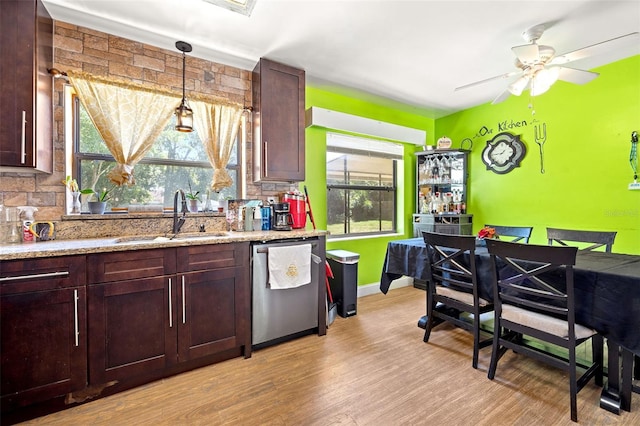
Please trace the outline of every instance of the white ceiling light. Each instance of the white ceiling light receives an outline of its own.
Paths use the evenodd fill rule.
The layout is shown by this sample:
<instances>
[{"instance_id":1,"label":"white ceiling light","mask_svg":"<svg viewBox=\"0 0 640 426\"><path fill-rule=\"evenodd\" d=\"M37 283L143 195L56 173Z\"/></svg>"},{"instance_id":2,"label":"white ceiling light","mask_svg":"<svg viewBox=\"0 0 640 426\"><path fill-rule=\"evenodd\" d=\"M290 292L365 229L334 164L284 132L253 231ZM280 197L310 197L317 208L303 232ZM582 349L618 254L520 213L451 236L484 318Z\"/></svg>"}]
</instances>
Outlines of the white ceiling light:
<instances>
[{"instance_id":1,"label":"white ceiling light","mask_svg":"<svg viewBox=\"0 0 640 426\"><path fill-rule=\"evenodd\" d=\"M215 5L241 14L246 16L250 16L255 4L257 0L202 0Z\"/></svg>"},{"instance_id":2,"label":"white ceiling light","mask_svg":"<svg viewBox=\"0 0 640 426\"><path fill-rule=\"evenodd\" d=\"M508 89L510 93L516 96L520 96L522 92L527 86L529 83L530 77L526 75L523 75L517 80L515 82L508 86Z\"/></svg>"},{"instance_id":3,"label":"white ceiling light","mask_svg":"<svg viewBox=\"0 0 640 426\"><path fill-rule=\"evenodd\" d=\"M536 72L531 82L530 92L532 96L537 96L544 93L558 80L559 72L559 67L552 67L550 68L543 68Z\"/></svg>"}]
</instances>

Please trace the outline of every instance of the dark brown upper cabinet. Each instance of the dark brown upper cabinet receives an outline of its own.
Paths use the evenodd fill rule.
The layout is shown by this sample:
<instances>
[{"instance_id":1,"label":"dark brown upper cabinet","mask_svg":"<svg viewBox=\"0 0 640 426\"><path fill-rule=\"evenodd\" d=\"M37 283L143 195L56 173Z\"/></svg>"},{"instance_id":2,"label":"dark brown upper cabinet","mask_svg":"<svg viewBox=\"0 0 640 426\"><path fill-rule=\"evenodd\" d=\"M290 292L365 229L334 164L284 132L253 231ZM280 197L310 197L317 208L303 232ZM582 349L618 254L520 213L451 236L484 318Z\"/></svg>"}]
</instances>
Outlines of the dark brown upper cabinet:
<instances>
[{"instance_id":1,"label":"dark brown upper cabinet","mask_svg":"<svg viewBox=\"0 0 640 426\"><path fill-rule=\"evenodd\" d=\"M253 116L253 174L255 182L290 182L303 181L305 177L305 74L303 70L262 58L254 68L252 76Z\"/></svg>"},{"instance_id":2,"label":"dark brown upper cabinet","mask_svg":"<svg viewBox=\"0 0 640 426\"><path fill-rule=\"evenodd\" d=\"M0 112L0 171L28 172L33 171L51 173L53 169L52 118L52 78L47 69L52 66L53 50L53 22L49 14L40 0L1 0L0 5L0 21L2 30L0 36Z\"/></svg>"}]
</instances>

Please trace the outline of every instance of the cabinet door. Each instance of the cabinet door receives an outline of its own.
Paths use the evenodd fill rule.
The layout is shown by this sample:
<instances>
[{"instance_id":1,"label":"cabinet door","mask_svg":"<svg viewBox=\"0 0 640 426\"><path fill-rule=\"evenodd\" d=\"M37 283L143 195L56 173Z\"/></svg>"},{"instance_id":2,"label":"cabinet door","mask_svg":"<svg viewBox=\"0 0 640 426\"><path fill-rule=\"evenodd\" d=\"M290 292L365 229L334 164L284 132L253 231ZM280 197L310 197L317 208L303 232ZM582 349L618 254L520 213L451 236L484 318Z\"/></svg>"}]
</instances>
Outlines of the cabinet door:
<instances>
[{"instance_id":1,"label":"cabinet door","mask_svg":"<svg viewBox=\"0 0 640 426\"><path fill-rule=\"evenodd\" d=\"M254 181L273 181L284 182L301 181L305 179L305 117L304 113L305 97L305 71L298 69L262 58L253 71L254 133Z\"/></svg>"},{"instance_id":2,"label":"cabinet door","mask_svg":"<svg viewBox=\"0 0 640 426\"><path fill-rule=\"evenodd\" d=\"M202 357L245 345L248 332L245 317L248 293L246 289L247 277L247 268L243 267L201 271L180 275L180 301L181 305L178 309L178 333L179 361L184 361Z\"/></svg>"},{"instance_id":3,"label":"cabinet door","mask_svg":"<svg viewBox=\"0 0 640 426\"><path fill-rule=\"evenodd\" d=\"M1 372L2 412L7 411L82 389L87 385L86 300L85 287L78 287L10 294L1 294L0 299L1 354L2 362Z\"/></svg>"},{"instance_id":4,"label":"cabinet door","mask_svg":"<svg viewBox=\"0 0 640 426\"><path fill-rule=\"evenodd\" d=\"M1 380L0 387L3 412L75 391L83 389L87 381L87 349L85 279L85 256L64 256L51 258L8 261L0 261L0 334Z\"/></svg>"},{"instance_id":5,"label":"cabinet door","mask_svg":"<svg viewBox=\"0 0 640 426\"><path fill-rule=\"evenodd\" d=\"M92 285L88 285L89 361L89 377L92 385L104 384L113 380L125 380L152 371L161 370L176 362L176 298L175 276L162 276Z\"/></svg>"},{"instance_id":6,"label":"cabinet door","mask_svg":"<svg viewBox=\"0 0 640 426\"><path fill-rule=\"evenodd\" d=\"M178 341L180 361L190 360L233 348L244 347L245 356L249 357L251 348L250 321L249 242L181 247L177 249L180 300L178 310Z\"/></svg>"},{"instance_id":7,"label":"cabinet door","mask_svg":"<svg viewBox=\"0 0 640 426\"><path fill-rule=\"evenodd\" d=\"M52 67L53 47L53 22L40 0L13 1L9 0L1 0L0 5L1 38L0 49L0 119L0 171L26 171L30 169L51 173L53 168L52 123L52 78L46 69Z\"/></svg>"}]
</instances>

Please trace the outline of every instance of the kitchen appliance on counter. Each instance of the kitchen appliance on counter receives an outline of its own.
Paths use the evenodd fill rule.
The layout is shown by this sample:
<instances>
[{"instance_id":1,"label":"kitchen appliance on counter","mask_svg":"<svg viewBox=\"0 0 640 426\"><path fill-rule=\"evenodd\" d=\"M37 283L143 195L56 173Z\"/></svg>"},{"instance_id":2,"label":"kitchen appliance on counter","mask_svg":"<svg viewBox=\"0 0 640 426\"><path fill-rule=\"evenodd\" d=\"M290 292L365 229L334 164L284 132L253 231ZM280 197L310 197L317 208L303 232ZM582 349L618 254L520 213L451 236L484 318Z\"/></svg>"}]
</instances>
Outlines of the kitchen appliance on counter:
<instances>
[{"instance_id":1,"label":"kitchen appliance on counter","mask_svg":"<svg viewBox=\"0 0 640 426\"><path fill-rule=\"evenodd\" d=\"M295 193L291 192L283 193L282 200L284 203L288 203L290 207L290 211L292 219L292 228L295 229L305 228L306 224L306 199L305 195Z\"/></svg>"},{"instance_id":2,"label":"kitchen appliance on counter","mask_svg":"<svg viewBox=\"0 0 640 426\"><path fill-rule=\"evenodd\" d=\"M289 203L283 202L285 203L276 203L272 205L273 211L273 218L272 229L282 231L291 231L293 222L290 211L290 207Z\"/></svg>"},{"instance_id":3,"label":"kitchen appliance on counter","mask_svg":"<svg viewBox=\"0 0 640 426\"><path fill-rule=\"evenodd\" d=\"M311 238L302 240L282 240L278 242L259 243L252 245L252 347L259 348L268 346L318 331L319 305L320 266L324 268L324 261L318 256L321 252L318 239ZM311 282L294 288L280 289L271 289L268 283L269 275L268 254L270 248L279 247L298 247L307 244L311 244Z\"/></svg>"}]
</instances>

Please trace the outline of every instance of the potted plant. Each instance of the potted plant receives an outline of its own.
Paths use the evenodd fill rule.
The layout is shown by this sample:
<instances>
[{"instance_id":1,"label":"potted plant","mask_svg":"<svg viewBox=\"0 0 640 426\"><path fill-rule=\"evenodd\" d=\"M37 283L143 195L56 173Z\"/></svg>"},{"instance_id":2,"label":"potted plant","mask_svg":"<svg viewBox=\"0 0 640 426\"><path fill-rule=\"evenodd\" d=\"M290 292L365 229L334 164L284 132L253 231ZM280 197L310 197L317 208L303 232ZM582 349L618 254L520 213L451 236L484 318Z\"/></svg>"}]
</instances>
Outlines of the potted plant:
<instances>
[{"instance_id":1,"label":"potted plant","mask_svg":"<svg viewBox=\"0 0 640 426\"><path fill-rule=\"evenodd\" d=\"M92 196L88 202L88 206L90 213L95 214L104 214L106 207L107 202L110 198L109 193L111 191L105 188L100 192L98 192L93 189L89 188L90 189L84 189L80 191L83 194L88 194Z\"/></svg>"},{"instance_id":2,"label":"potted plant","mask_svg":"<svg viewBox=\"0 0 640 426\"><path fill-rule=\"evenodd\" d=\"M185 195L188 200L189 200L188 207L190 212L198 212L198 203L200 202L199 191L193 192L190 181L189 182L189 190Z\"/></svg>"}]
</instances>

